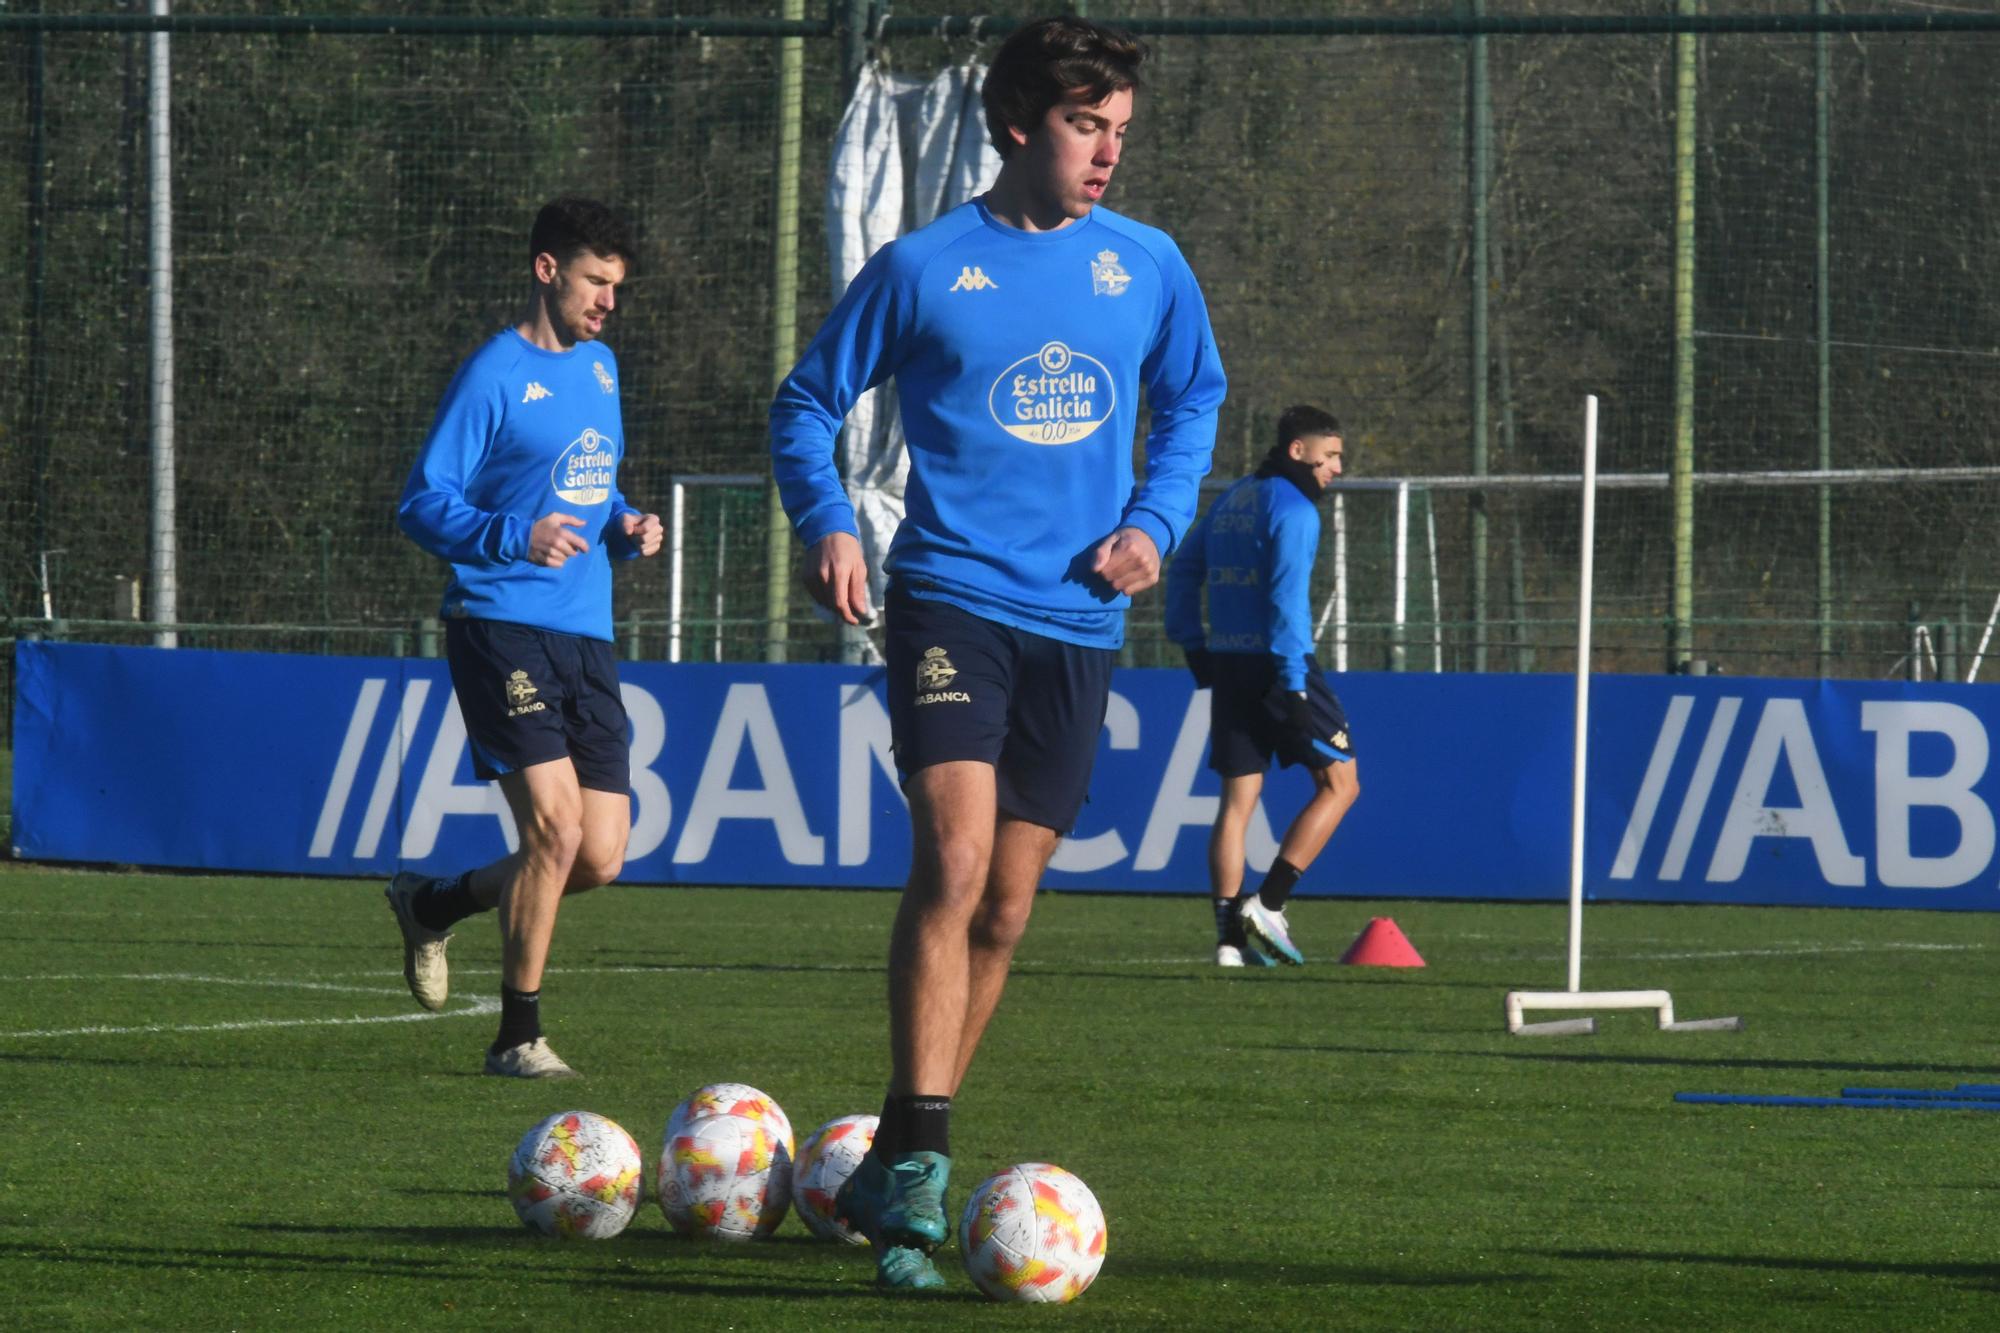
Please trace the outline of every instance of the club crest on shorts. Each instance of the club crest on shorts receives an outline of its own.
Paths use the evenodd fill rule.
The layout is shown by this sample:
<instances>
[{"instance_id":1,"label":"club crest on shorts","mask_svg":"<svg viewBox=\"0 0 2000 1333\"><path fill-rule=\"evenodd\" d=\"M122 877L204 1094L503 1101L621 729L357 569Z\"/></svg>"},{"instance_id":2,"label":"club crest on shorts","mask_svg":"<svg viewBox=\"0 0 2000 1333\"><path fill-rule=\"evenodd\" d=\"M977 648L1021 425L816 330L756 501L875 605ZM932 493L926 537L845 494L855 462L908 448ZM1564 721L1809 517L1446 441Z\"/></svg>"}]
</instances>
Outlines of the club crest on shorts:
<instances>
[{"instance_id":1,"label":"club crest on shorts","mask_svg":"<svg viewBox=\"0 0 2000 1333\"><path fill-rule=\"evenodd\" d=\"M940 703L971 703L971 697L967 691L948 689L949 685L959 673L942 647L934 646L925 651L916 671L917 694L913 702L919 706Z\"/></svg>"},{"instance_id":2,"label":"club crest on shorts","mask_svg":"<svg viewBox=\"0 0 2000 1333\"><path fill-rule=\"evenodd\" d=\"M545 710L545 703L535 698L539 690L529 679L525 671L515 670L506 681L504 687L508 705L507 716L512 717Z\"/></svg>"},{"instance_id":3,"label":"club crest on shorts","mask_svg":"<svg viewBox=\"0 0 2000 1333\"><path fill-rule=\"evenodd\" d=\"M918 689L926 691L939 690L948 686L958 673L942 647L933 646L925 651L923 658L916 669Z\"/></svg>"},{"instance_id":4,"label":"club crest on shorts","mask_svg":"<svg viewBox=\"0 0 2000 1333\"><path fill-rule=\"evenodd\" d=\"M1331 743L1337 748L1344 750L1350 749L1349 737L1345 729L1335 730L1331 738Z\"/></svg>"}]
</instances>

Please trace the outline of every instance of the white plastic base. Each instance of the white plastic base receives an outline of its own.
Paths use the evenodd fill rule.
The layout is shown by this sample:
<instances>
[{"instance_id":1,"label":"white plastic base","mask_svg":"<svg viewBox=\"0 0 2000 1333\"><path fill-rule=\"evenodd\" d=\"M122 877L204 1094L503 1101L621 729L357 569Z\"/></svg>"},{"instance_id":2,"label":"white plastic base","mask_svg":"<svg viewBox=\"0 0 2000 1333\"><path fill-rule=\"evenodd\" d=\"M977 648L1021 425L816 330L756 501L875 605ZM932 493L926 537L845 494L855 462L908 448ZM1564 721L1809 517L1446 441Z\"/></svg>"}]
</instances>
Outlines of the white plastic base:
<instances>
[{"instance_id":1,"label":"white plastic base","mask_svg":"<svg viewBox=\"0 0 2000 1333\"><path fill-rule=\"evenodd\" d=\"M1631 990L1586 992L1520 991L1508 992L1505 999L1507 1029L1513 1035L1587 1035L1596 1032L1595 1020L1587 1018L1529 1023L1523 1020L1525 1010L1655 1009L1657 1025L1661 1031L1735 1031L1743 1026L1739 1017L1675 1021L1670 994L1664 990Z\"/></svg>"}]
</instances>

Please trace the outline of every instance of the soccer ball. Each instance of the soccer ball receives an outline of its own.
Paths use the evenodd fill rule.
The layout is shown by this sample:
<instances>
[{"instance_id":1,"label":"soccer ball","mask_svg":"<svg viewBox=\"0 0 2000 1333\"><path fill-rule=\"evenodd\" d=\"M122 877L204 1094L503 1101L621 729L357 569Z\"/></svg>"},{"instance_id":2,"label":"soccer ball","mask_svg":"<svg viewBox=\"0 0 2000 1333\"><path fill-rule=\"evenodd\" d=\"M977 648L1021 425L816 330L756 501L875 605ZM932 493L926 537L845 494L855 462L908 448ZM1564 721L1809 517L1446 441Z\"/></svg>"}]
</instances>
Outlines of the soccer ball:
<instances>
[{"instance_id":1,"label":"soccer ball","mask_svg":"<svg viewBox=\"0 0 2000 1333\"><path fill-rule=\"evenodd\" d=\"M743 1241L770 1235L782 1221L790 1205L794 1143L790 1122L774 1099L746 1084L717 1084L700 1089L680 1105L669 1118L657 1169L656 1194L669 1224L680 1233Z\"/></svg>"},{"instance_id":2,"label":"soccer ball","mask_svg":"<svg viewBox=\"0 0 2000 1333\"><path fill-rule=\"evenodd\" d=\"M1106 1253L1106 1222L1095 1196L1078 1176L1045 1162L1015 1165L986 1179L971 1193L959 1223L965 1266L970 1279L990 1298L1007 1301L1065 1303L1076 1299L1096 1278Z\"/></svg>"},{"instance_id":3,"label":"soccer ball","mask_svg":"<svg viewBox=\"0 0 2000 1333\"><path fill-rule=\"evenodd\" d=\"M608 1239L621 1233L639 1204L643 1171L639 1149L630 1135L613 1120L587 1111L568 1111L550 1117L531 1129L515 1148L508 1167L508 1195L523 1223L535 1231L564 1238Z\"/></svg>"},{"instance_id":4,"label":"soccer ball","mask_svg":"<svg viewBox=\"0 0 2000 1333\"><path fill-rule=\"evenodd\" d=\"M774 1099L753 1086L744 1083L724 1082L702 1086L679 1103L670 1114L665 1133L669 1140L690 1121L717 1114L731 1114L771 1122L788 1142L793 1137L789 1120Z\"/></svg>"},{"instance_id":5,"label":"soccer ball","mask_svg":"<svg viewBox=\"0 0 2000 1333\"><path fill-rule=\"evenodd\" d=\"M879 1122L876 1115L860 1114L837 1118L818 1127L801 1147L794 1168L793 1208L812 1235L823 1240L836 1240L855 1245L867 1244L866 1238L834 1218L834 1202L839 1189L854 1172L871 1145Z\"/></svg>"}]
</instances>

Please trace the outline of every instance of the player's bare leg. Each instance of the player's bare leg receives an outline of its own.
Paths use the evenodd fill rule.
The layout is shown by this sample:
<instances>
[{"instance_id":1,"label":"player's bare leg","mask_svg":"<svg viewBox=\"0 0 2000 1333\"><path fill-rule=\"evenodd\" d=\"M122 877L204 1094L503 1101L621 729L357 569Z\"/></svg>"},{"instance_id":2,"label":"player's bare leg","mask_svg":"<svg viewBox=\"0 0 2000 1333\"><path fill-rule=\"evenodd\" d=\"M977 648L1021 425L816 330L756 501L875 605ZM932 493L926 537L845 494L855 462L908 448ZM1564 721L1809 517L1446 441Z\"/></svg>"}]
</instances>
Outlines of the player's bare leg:
<instances>
[{"instance_id":1,"label":"player's bare leg","mask_svg":"<svg viewBox=\"0 0 2000 1333\"><path fill-rule=\"evenodd\" d=\"M1357 761L1337 761L1313 772L1314 795L1288 828L1270 872L1256 894L1242 899L1238 914L1250 942L1261 952L1295 965L1304 963L1304 956L1291 938L1284 908L1293 887L1321 851L1359 795Z\"/></svg>"},{"instance_id":2,"label":"player's bare leg","mask_svg":"<svg viewBox=\"0 0 2000 1333\"><path fill-rule=\"evenodd\" d=\"M1264 774L1260 773L1225 776L1209 843L1208 856L1216 931L1215 961L1219 966L1236 967L1263 961L1258 954L1244 955L1245 942L1235 914L1244 872L1246 832L1264 783Z\"/></svg>"},{"instance_id":3,"label":"player's bare leg","mask_svg":"<svg viewBox=\"0 0 2000 1333\"><path fill-rule=\"evenodd\" d=\"M583 801L573 765L566 756L504 775L499 781L513 814L520 842L512 873L497 902L503 946L502 982L521 992L539 990L561 898L566 890L583 838Z\"/></svg>"},{"instance_id":4,"label":"player's bare leg","mask_svg":"<svg viewBox=\"0 0 2000 1333\"><path fill-rule=\"evenodd\" d=\"M547 1046L540 1029L539 992L560 903L568 888L584 839L584 798L572 762L566 757L531 766L502 777L499 782L515 819L519 840L511 875L498 899L498 917L502 938L502 1015L500 1032L487 1056L486 1071L509 1076L558 1077L574 1074Z\"/></svg>"},{"instance_id":5,"label":"player's bare leg","mask_svg":"<svg viewBox=\"0 0 2000 1333\"><path fill-rule=\"evenodd\" d=\"M1212 829L1208 859L1213 895L1220 898L1234 898L1239 894L1244 872L1246 831L1264 783L1263 773L1223 777L1221 795Z\"/></svg>"},{"instance_id":6,"label":"player's bare leg","mask_svg":"<svg viewBox=\"0 0 2000 1333\"><path fill-rule=\"evenodd\" d=\"M1359 796L1358 760L1336 761L1314 772L1315 793L1289 827L1281 842L1278 856L1303 871L1315 860Z\"/></svg>"},{"instance_id":7,"label":"player's bare leg","mask_svg":"<svg viewBox=\"0 0 2000 1333\"><path fill-rule=\"evenodd\" d=\"M990 764L956 760L922 769L912 777L907 787L913 831L912 868L896 917L889 962L892 1071L891 1094L949 1096L954 1086L968 1002L970 935L973 919L985 895L996 830L995 772Z\"/></svg>"},{"instance_id":8,"label":"player's bare leg","mask_svg":"<svg viewBox=\"0 0 2000 1333\"><path fill-rule=\"evenodd\" d=\"M1059 837L1055 829L1003 816L998 822L984 896L972 919L968 944L967 1004L952 1086L955 1095L1002 994L1014 951L1026 928L1039 884Z\"/></svg>"},{"instance_id":9,"label":"player's bare leg","mask_svg":"<svg viewBox=\"0 0 2000 1333\"><path fill-rule=\"evenodd\" d=\"M951 761L920 769L906 784L913 833L911 872L899 905L890 948L889 983L892 1071L889 1093L873 1147L836 1196L836 1215L867 1237L875 1248L878 1284L888 1289L925 1290L944 1286L929 1254L947 1238L948 1120L959 1047L967 1010L970 931L985 890L995 834L996 790L993 766L978 761Z\"/></svg>"}]
</instances>

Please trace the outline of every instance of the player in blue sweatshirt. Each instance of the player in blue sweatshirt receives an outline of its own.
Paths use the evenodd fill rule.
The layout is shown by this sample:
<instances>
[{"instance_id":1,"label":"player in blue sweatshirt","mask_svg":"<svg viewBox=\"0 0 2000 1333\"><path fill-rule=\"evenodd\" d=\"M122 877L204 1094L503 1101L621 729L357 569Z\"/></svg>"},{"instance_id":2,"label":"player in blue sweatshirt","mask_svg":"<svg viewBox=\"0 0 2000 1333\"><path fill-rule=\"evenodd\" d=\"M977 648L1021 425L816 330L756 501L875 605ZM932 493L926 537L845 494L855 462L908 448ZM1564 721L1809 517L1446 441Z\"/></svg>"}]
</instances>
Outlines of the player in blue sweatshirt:
<instances>
[{"instance_id":1,"label":"player in blue sweatshirt","mask_svg":"<svg viewBox=\"0 0 2000 1333\"><path fill-rule=\"evenodd\" d=\"M454 922L498 906L503 946L500 1029L484 1060L487 1074L559 1078L575 1073L548 1046L539 1023L539 990L561 898L617 878L630 829L627 729L613 650L610 559L655 555L662 541L661 521L628 505L616 482L624 447L617 361L598 338L634 250L630 232L607 208L593 201L563 197L540 210L529 240L533 285L524 317L473 353L452 380L405 487L397 516L408 536L452 567L443 606L450 671L478 776L498 780L520 835L519 850L494 863L445 880L398 873L386 892L404 937L405 977L424 1008L441 1009L449 991L445 948Z\"/></svg>"},{"instance_id":2,"label":"player in blue sweatshirt","mask_svg":"<svg viewBox=\"0 0 2000 1333\"><path fill-rule=\"evenodd\" d=\"M1343 440L1338 419L1316 407L1294 406L1281 415L1276 442L1255 474L1238 481L1216 500L1190 534L1167 572L1166 633L1183 648L1198 686L1211 688L1211 765L1224 786L1208 849L1217 935L1216 962L1223 966L1305 961L1290 935L1284 909L1291 891L1359 795L1358 771L1343 709L1312 656L1310 581L1320 530L1317 501L1342 469ZM1314 794L1290 825L1256 896L1241 899L1245 832L1273 756L1311 771Z\"/></svg>"},{"instance_id":3,"label":"player in blue sweatshirt","mask_svg":"<svg viewBox=\"0 0 2000 1333\"><path fill-rule=\"evenodd\" d=\"M878 1281L891 1288L940 1285L928 1253L946 1238L949 1106L997 1004L1044 867L1085 799L1129 597L1151 586L1193 517L1226 385L1197 281L1169 237L1099 206L1119 160L1144 51L1124 33L1065 16L1024 25L1001 46L982 88L988 131L1004 162L992 190L878 252L856 277L776 396L770 413L775 480L806 551L805 583L819 601L852 625L872 616L853 510L833 461L842 418L864 390L894 376L910 454L905 516L887 556L886 681L894 747L913 824L912 866L890 945L891 1080L873 1149L840 1197L841 1212L877 1245ZM1135 480L1131 458L1142 391L1150 412L1144 481Z\"/></svg>"}]
</instances>

